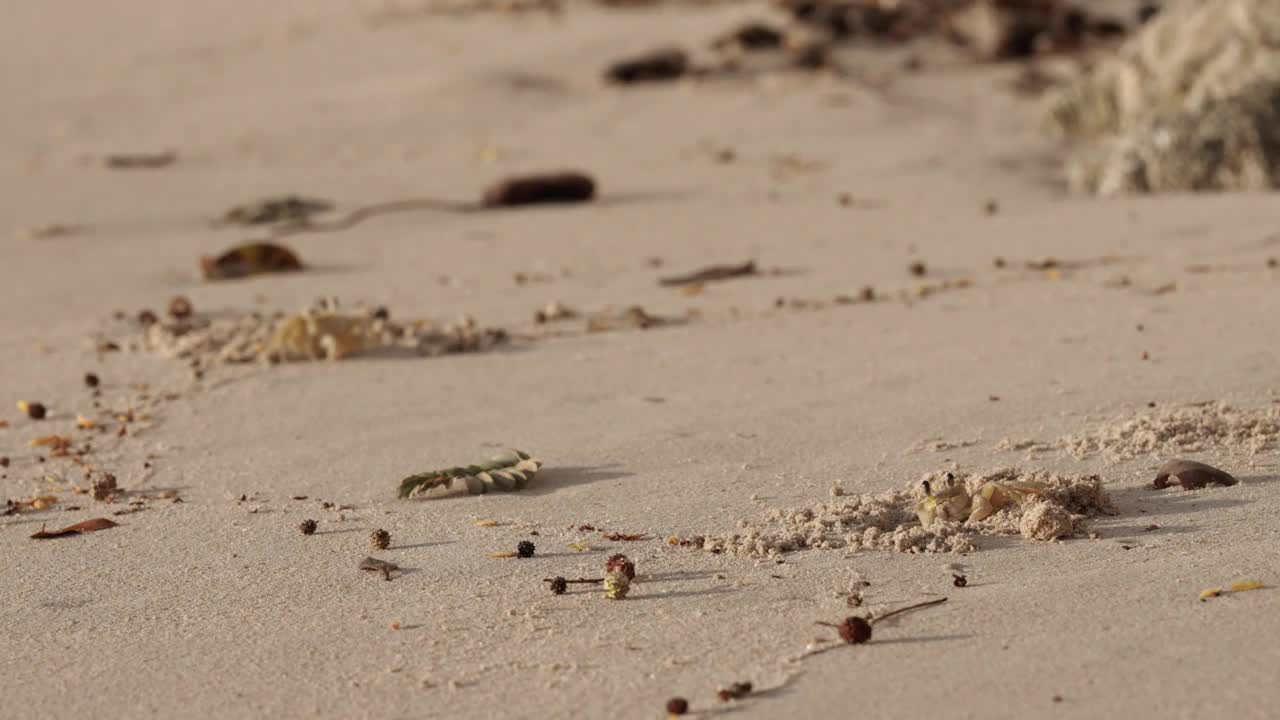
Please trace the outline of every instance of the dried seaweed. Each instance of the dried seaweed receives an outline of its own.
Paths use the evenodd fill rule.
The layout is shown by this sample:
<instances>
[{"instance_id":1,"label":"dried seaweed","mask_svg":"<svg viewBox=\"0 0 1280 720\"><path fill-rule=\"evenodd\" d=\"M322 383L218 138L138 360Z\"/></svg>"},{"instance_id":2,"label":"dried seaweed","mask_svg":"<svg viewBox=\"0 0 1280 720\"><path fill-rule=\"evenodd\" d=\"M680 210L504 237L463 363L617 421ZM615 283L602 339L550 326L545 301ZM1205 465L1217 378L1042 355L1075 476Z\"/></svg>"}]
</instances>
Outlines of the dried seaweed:
<instances>
[{"instance_id":1,"label":"dried seaweed","mask_svg":"<svg viewBox=\"0 0 1280 720\"><path fill-rule=\"evenodd\" d=\"M488 461L480 464L448 468L412 475L401 481L399 488L399 498L409 498L436 488L450 488L455 481L462 482L470 494L483 494L492 490L519 490L525 487L541 466L541 462L521 451L514 449L495 456Z\"/></svg>"},{"instance_id":2,"label":"dried seaweed","mask_svg":"<svg viewBox=\"0 0 1280 720\"><path fill-rule=\"evenodd\" d=\"M95 518L71 525L58 530L48 531L43 524L41 530L31 535L31 539L46 539L74 535L102 530L118 526L118 524L106 518Z\"/></svg>"}]
</instances>

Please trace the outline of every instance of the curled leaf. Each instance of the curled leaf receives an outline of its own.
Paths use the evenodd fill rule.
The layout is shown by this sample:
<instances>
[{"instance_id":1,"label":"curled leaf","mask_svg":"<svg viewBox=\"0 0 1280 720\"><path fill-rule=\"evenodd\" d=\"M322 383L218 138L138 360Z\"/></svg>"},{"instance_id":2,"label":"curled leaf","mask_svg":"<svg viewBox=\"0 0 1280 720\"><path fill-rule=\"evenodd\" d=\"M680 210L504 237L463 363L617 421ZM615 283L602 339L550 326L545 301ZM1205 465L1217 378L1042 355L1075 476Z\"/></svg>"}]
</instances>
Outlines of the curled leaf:
<instances>
[{"instance_id":1,"label":"curled leaf","mask_svg":"<svg viewBox=\"0 0 1280 720\"><path fill-rule=\"evenodd\" d=\"M462 467L455 467L415 474L402 480L399 489L399 498L409 498L436 488L450 488L455 481L463 483L470 494L483 494L492 490L520 490L527 486L541 466L541 462L518 450L511 450L500 454L481 464Z\"/></svg>"},{"instance_id":2,"label":"curled leaf","mask_svg":"<svg viewBox=\"0 0 1280 720\"><path fill-rule=\"evenodd\" d=\"M71 525L58 530L48 531L43 524L41 530L29 536L33 539L46 539L102 530L118 526L118 524L106 518L95 518Z\"/></svg>"}]
</instances>

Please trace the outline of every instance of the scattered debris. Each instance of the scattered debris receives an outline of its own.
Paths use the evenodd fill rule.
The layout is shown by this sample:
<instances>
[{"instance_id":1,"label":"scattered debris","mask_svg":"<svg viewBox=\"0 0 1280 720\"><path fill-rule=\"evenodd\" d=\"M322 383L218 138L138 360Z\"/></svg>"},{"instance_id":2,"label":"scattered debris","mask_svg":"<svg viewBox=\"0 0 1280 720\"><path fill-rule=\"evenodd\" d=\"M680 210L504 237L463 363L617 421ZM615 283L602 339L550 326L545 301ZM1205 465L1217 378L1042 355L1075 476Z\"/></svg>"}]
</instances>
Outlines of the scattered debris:
<instances>
[{"instance_id":1,"label":"scattered debris","mask_svg":"<svg viewBox=\"0 0 1280 720\"><path fill-rule=\"evenodd\" d=\"M947 601L946 597L940 598L910 605L879 616L869 615L867 619L855 616L847 617L844 621L838 624L821 622L815 624L836 628L842 640L848 645L862 644L871 640L874 625L895 616L911 611L941 604Z\"/></svg>"},{"instance_id":2,"label":"scattered debris","mask_svg":"<svg viewBox=\"0 0 1280 720\"><path fill-rule=\"evenodd\" d=\"M682 324L688 322L688 318L682 318L653 315L649 313L642 307L637 305L629 307L621 311L616 311L609 309L592 314L587 318L586 331L590 333L613 331L624 329L646 329L665 326Z\"/></svg>"},{"instance_id":3,"label":"scattered debris","mask_svg":"<svg viewBox=\"0 0 1280 720\"><path fill-rule=\"evenodd\" d=\"M579 317L579 313L575 310L566 306L558 301L553 301L535 312L535 323L540 324Z\"/></svg>"},{"instance_id":4,"label":"scattered debris","mask_svg":"<svg viewBox=\"0 0 1280 720\"><path fill-rule=\"evenodd\" d=\"M488 558L495 559L514 558L518 557L518 553L514 551L496 551L489 553Z\"/></svg>"},{"instance_id":5,"label":"scattered debris","mask_svg":"<svg viewBox=\"0 0 1280 720\"><path fill-rule=\"evenodd\" d=\"M385 580L390 581L392 578L392 572L399 570L399 566L393 563L370 557L365 557L359 565L359 570L382 573Z\"/></svg>"},{"instance_id":6,"label":"scattered debris","mask_svg":"<svg viewBox=\"0 0 1280 720\"><path fill-rule=\"evenodd\" d=\"M383 529L375 529L370 536L370 544L373 549L384 550L388 549L390 545L391 539L390 533Z\"/></svg>"},{"instance_id":7,"label":"scattered debris","mask_svg":"<svg viewBox=\"0 0 1280 720\"><path fill-rule=\"evenodd\" d=\"M43 403L24 401L17 401L17 409L22 412L26 413L28 417L34 420L41 420L45 418L47 414L47 410Z\"/></svg>"},{"instance_id":8,"label":"scattered debris","mask_svg":"<svg viewBox=\"0 0 1280 720\"><path fill-rule=\"evenodd\" d=\"M90 492L93 498L98 501L106 501L112 498L118 491L117 481L115 476L110 473L104 473L91 481Z\"/></svg>"},{"instance_id":9,"label":"scattered debris","mask_svg":"<svg viewBox=\"0 0 1280 720\"><path fill-rule=\"evenodd\" d=\"M312 519L305 519L299 526L300 532L304 535L312 535L317 531L318 523Z\"/></svg>"},{"instance_id":10,"label":"scattered debris","mask_svg":"<svg viewBox=\"0 0 1280 720\"><path fill-rule=\"evenodd\" d=\"M155 169L167 167L175 163L177 159L177 153L171 150L153 153L120 153L108 155L104 158L104 165L111 169Z\"/></svg>"},{"instance_id":11,"label":"scattered debris","mask_svg":"<svg viewBox=\"0 0 1280 720\"><path fill-rule=\"evenodd\" d=\"M684 75L689 69L689 56L684 50L677 48L661 48L640 55L617 61L606 68L604 75L606 82L613 84L632 84L657 82L674 80Z\"/></svg>"},{"instance_id":12,"label":"scattered debris","mask_svg":"<svg viewBox=\"0 0 1280 720\"><path fill-rule=\"evenodd\" d=\"M412 475L401 481L399 488L399 498L410 498L437 488L450 488L455 480L461 482L470 494L483 494L492 490L521 490L530 482L543 463L520 450L510 450L495 456L485 463L461 467L454 467Z\"/></svg>"},{"instance_id":13,"label":"scattered debris","mask_svg":"<svg viewBox=\"0 0 1280 720\"><path fill-rule=\"evenodd\" d=\"M725 280L739 277L759 275L755 261L751 260L738 265L717 265L709 266L687 274L662 278L658 281L661 286L678 286Z\"/></svg>"},{"instance_id":14,"label":"scattered debris","mask_svg":"<svg viewBox=\"0 0 1280 720\"><path fill-rule=\"evenodd\" d=\"M1174 482L1180 484L1184 490L1200 489L1210 484L1216 484L1224 486L1232 486L1238 482L1233 476L1226 472L1206 464L1187 460L1173 460L1160 467L1153 483L1153 489L1163 489L1168 487Z\"/></svg>"},{"instance_id":15,"label":"scattered debris","mask_svg":"<svg viewBox=\"0 0 1280 720\"><path fill-rule=\"evenodd\" d=\"M31 539L44 539L60 537L98 531L118 526L118 524L106 518L94 518L71 525L58 530L51 531L45 530L46 526L42 524L41 530L31 535Z\"/></svg>"},{"instance_id":16,"label":"scattered debris","mask_svg":"<svg viewBox=\"0 0 1280 720\"><path fill-rule=\"evenodd\" d=\"M253 242L235 246L215 257L206 256L201 258L200 265L205 280L217 280L236 279L259 274L293 272L304 269L302 262L293 251L281 245L265 242Z\"/></svg>"}]
</instances>

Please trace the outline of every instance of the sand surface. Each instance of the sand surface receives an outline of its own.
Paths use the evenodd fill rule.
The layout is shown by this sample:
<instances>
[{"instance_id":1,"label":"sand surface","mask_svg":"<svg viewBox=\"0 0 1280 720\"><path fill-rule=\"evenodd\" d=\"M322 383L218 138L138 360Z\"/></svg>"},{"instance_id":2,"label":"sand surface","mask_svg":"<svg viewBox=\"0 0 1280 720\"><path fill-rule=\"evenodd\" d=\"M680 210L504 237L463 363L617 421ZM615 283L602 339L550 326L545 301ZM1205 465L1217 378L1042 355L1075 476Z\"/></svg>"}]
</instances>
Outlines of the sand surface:
<instances>
[{"instance_id":1,"label":"sand surface","mask_svg":"<svg viewBox=\"0 0 1280 720\"><path fill-rule=\"evenodd\" d=\"M1030 106L1006 89L1017 68L954 65L894 76L888 94L840 80L805 77L618 91L597 86L600 67L620 54L670 42L700 43L758 7L607 12L575 5L562 17L379 15L374 2L194 2L178 16L170 3L18 0L0 12L0 229L69 222L86 230L57 239L0 233L5 302L0 305L0 455L10 456L0 495L31 498L50 487L31 438L73 431L76 414L92 410L82 374L101 375L103 404L127 406L138 382L181 394L126 438L97 440L101 460L130 492L177 490L183 500L116 517L118 506L67 495L61 508L0 518L0 715L7 717L660 718L669 696L736 717L1273 717L1280 697L1280 595L1271 589L1198 601L1200 590L1250 578L1280 584L1280 476L1274 447L1257 454L1213 444L1189 456L1234 472L1241 485L1190 492L1146 489L1166 452L1124 461L996 450L1001 437L1052 439L1170 404L1221 400L1255 410L1276 403L1280 339L1275 198L1258 194L1095 201L1065 198L1052 177L1053 151L1030 124ZM638 304L657 314L702 313L686 326L543 339L484 354L223 369L194 384L182 363L139 353L94 354L84 341L118 310L160 309L177 293L204 309L297 309L321 294L389 306L393 313L522 328L551 299L585 310ZM1004 467L1101 474L1122 512L1091 523L1098 537L1049 544L985 537L968 557L816 550L756 561L667 546L661 538L726 532L771 510L827 502L833 482L854 493L905 487L926 471ZM254 233L208 227L209 217L264 194L294 192L335 199L345 207L418 194L468 199L496 176L570 166L595 174L607 203L484 215L400 214L289 242L313 268L301 274L210 284L196 279L196 260ZM472 462L510 445L534 452L546 466L527 492L405 501L394 498L400 477L434 467ZM871 611L946 595L947 603L878 628L873 643L788 663L850 611L844 595L859 578ZM552 597L541 577L597 575L611 552L627 552L641 573L626 602L606 602L595 589ZM709 285L697 296L658 286L659 275L749 259L781 273ZM110 152L171 150L180 160L165 170L113 172L92 160ZM829 299L871 285L891 300L805 309L775 308L776 298ZM77 537L36 542L30 532L105 515L122 527ZM767 692L729 705L716 701L716 688L746 679ZM962 278L973 285L906 303L895 292ZM392 583L355 568L370 553L406 568ZM1021 264L1048 257L1109 261L1047 273ZM574 529L581 523L655 538L626 544ZM771 172L782 155L823 165L780 178ZM489 559L526 538L539 545L535 559ZM37 424L13 408L17 399L44 401L51 415ZM954 588L944 564L967 563L969 587ZM369 531L389 530L392 549L369 551ZM515 285L513 272L547 273L552 281ZM313 537L296 530L306 517L321 523ZM939 440L968 446L936 452L923 446ZM874 203L843 208L839 192Z\"/></svg>"}]
</instances>

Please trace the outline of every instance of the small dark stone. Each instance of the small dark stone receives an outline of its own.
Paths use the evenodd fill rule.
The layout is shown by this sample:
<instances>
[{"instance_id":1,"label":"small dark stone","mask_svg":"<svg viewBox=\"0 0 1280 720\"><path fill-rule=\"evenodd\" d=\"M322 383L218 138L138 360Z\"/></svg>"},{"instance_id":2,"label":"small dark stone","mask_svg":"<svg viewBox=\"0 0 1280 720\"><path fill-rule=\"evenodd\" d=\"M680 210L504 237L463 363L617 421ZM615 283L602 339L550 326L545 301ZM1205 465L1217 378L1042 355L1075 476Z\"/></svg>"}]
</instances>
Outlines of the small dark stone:
<instances>
[{"instance_id":1,"label":"small dark stone","mask_svg":"<svg viewBox=\"0 0 1280 720\"><path fill-rule=\"evenodd\" d=\"M666 711L671 715L683 715L687 713L689 706L687 699L679 697L674 697L669 700L666 705Z\"/></svg>"},{"instance_id":2,"label":"small dark stone","mask_svg":"<svg viewBox=\"0 0 1280 720\"><path fill-rule=\"evenodd\" d=\"M605 79L612 84L629 84L666 81L677 79L686 73L690 67L688 57L684 50L676 48L663 48L638 56L619 61L609 66L605 72Z\"/></svg>"},{"instance_id":3,"label":"small dark stone","mask_svg":"<svg viewBox=\"0 0 1280 720\"><path fill-rule=\"evenodd\" d=\"M962 588L967 586L967 576L959 574L953 574L953 585L958 588Z\"/></svg>"},{"instance_id":4,"label":"small dark stone","mask_svg":"<svg viewBox=\"0 0 1280 720\"><path fill-rule=\"evenodd\" d=\"M919 261L915 261L910 264L908 268L910 273L914 276L923 276L927 273L927 269L924 263Z\"/></svg>"},{"instance_id":5,"label":"small dark stone","mask_svg":"<svg viewBox=\"0 0 1280 720\"><path fill-rule=\"evenodd\" d=\"M97 388L100 384L100 379L95 373L86 373L83 380L86 386L90 388Z\"/></svg>"},{"instance_id":6,"label":"small dark stone","mask_svg":"<svg viewBox=\"0 0 1280 720\"><path fill-rule=\"evenodd\" d=\"M47 414L47 410L45 406L38 402L27 403L26 410L29 418L36 420L40 420L45 418Z\"/></svg>"},{"instance_id":7,"label":"small dark stone","mask_svg":"<svg viewBox=\"0 0 1280 720\"><path fill-rule=\"evenodd\" d=\"M1162 489L1168 487L1174 482L1180 484L1184 490L1199 489L1211 484L1218 484L1224 486L1232 486L1238 482L1233 476L1224 471L1206 464L1187 460L1175 460L1167 463L1158 470L1152 486L1156 489Z\"/></svg>"}]
</instances>

